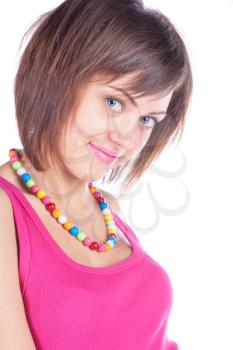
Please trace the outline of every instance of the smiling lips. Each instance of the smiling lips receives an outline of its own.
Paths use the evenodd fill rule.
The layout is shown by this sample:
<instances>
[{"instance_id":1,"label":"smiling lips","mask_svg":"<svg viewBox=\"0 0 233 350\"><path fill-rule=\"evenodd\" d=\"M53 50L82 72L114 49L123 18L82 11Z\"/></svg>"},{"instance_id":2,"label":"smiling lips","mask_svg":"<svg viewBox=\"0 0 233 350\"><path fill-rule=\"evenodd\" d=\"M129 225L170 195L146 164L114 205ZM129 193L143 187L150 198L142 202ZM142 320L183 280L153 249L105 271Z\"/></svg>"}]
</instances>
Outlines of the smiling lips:
<instances>
[{"instance_id":1,"label":"smiling lips","mask_svg":"<svg viewBox=\"0 0 233 350\"><path fill-rule=\"evenodd\" d=\"M103 152L109 156L113 157L117 157L117 153L111 150L105 148L101 146L91 143L90 144L99 150Z\"/></svg>"},{"instance_id":2,"label":"smiling lips","mask_svg":"<svg viewBox=\"0 0 233 350\"><path fill-rule=\"evenodd\" d=\"M104 148L91 143L89 143L90 148L97 158L105 163L109 163L113 162L116 158L118 158L114 152L106 149Z\"/></svg>"}]
</instances>

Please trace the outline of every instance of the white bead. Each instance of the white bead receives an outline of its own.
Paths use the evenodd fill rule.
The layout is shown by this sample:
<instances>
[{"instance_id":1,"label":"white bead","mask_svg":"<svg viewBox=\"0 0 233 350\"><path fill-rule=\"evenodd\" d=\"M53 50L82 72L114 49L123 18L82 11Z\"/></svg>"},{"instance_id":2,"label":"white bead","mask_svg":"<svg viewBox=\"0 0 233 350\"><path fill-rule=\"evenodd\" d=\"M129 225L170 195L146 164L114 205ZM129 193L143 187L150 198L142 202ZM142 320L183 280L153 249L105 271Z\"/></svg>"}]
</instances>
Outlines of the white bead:
<instances>
[{"instance_id":1,"label":"white bead","mask_svg":"<svg viewBox=\"0 0 233 350\"><path fill-rule=\"evenodd\" d=\"M106 244L107 242L109 244L111 248L114 246L114 242L111 240L107 240Z\"/></svg>"},{"instance_id":2,"label":"white bead","mask_svg":"<svg viewBox=\"0 0 233 350\"><path fill-rule=\"evenodd\" d=\"M21 176L25 173L26 173L26 172L25 168L21 167L19 167L16 172L17 172L18 175Z\"/></svg>"},{"instance_id":3,"label":"white bead","mask_svg":"<svg viewBox=\"0 0 233 350\"><path fill-rule=\"evenodd\" d=\"M109 208L106 208L102 210L102 212L104 215L109 214L111 214L111 212Z\"/></svg>"},{"instance_id":4,"label":"white bead","mask_svg":"<svg viewBox=\"0 0 233 350\"><path fill-rule=\"evenodd\" d=\"M67 222L68 219L67 218L65 215L60 215L57 220L59 220L57 221L61 224L65 224L63 223Z\"/></svg>"},{"instance_id":5,"label":"white bead","mask_svg":"<svg viewBox=\"0 0 233 350\"><path fill-rule=\"evenodd\" d=\"M116 229L116 226L114 225L110 225L109 224L108 229Z\"/></svg>"}]
</instances>

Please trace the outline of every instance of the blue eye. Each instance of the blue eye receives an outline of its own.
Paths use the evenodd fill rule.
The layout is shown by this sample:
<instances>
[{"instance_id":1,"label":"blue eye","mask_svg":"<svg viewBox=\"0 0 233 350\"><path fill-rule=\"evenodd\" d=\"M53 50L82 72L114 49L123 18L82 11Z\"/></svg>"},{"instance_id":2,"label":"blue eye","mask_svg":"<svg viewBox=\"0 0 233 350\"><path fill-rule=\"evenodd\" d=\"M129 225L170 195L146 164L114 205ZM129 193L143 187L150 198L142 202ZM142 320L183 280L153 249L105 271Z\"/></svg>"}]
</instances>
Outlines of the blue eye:
<instances>
[{"instance_id":1,"label":"blue eye","mask_svg":"<svg viewBox=\"0 0 233 350\"><path fill-rule=\"evenodd\" d=\"M109 107L111 108L116 106L116 103L115 104L111 102L113 102L114 101L120 104L122 106L124 106L124 102L119 99L114 98L114 97L109 96L104 99L106 100ZM108 102L109 100L111 103L110 105Z\"/></svg>"},{"instance_id":2,"label":"blue eye","mask_svg":"<svg viewBox=\"0 0 233 350\"><path fill-rule=\"evenodd\" d=\"M117 98L111 96L107 96L105 99L107 102L108 108L109 107L114 110L113 108L118 105L116 104L119 103L123 108L125 105L125 103L121 100ZM154 127L154 125L158 123L158 121L153 117L143 116L139 119L146 121L148 120L152 122L152 124L150 124L148 123L142 125L145 126L150 129ZM108 102L108 101L110 101L110 105ZM115 100L115 104L114 102ZM116 109L115 110L116 112Z\"/></svg>"},{"instance_id":3,"label":"blue eye","mask_svg":"<svg viewBox=\"0 0 233 350\"><path fill-rule=\"evenodd\" d=\"M143 120L146 120L144 119L148 120L149 119L152 123L152 125L150 125L149 123L143 124L147 126L149 125L149 128L151 128L156 124L159 122L155 119L156 118L144 116L140 118Z\"/></svg>"}]
</instances>

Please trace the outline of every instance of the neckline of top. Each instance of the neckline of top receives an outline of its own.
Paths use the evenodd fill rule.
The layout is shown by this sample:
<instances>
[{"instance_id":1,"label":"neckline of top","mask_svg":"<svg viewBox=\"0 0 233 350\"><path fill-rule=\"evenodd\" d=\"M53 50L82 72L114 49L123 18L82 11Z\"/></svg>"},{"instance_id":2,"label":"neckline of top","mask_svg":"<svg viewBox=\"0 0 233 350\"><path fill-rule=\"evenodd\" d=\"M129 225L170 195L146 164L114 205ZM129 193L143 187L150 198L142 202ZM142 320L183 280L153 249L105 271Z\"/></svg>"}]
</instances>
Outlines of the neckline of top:
<instances>
[{"instance_id":1,"label":"neckline of top","mask_svg":"<svg viewBox=\"0 0 233 350\"><path fill-rule=\"evenodd\" d=\"M14 194L19 198L26 209L28 213L36 224L40 231L58 255L67 263L74 268L90 273L95 274L109 274L123 270L133 265L139 261L144 255L144 250L135 234L129 226L110 208L115 221L116 225L125 235L131 245L131 254L126 258L114 264L109 266L99 267L94 267L82 264L77 262L67 255L54 239L41 219L34 209L29 201L21 190L16 186L8 180L0 175L0 180L13 191Z\"/></svg>"}]
</instances>

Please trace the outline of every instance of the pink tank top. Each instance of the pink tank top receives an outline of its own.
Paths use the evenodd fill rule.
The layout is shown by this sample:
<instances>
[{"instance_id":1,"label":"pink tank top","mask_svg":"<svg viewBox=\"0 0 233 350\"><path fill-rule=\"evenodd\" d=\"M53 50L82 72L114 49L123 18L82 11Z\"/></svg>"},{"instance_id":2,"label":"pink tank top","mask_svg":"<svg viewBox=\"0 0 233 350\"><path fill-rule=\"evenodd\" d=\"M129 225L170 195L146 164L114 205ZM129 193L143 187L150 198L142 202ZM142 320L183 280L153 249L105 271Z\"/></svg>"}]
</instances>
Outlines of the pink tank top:
<instances>
[{"instance_id":1,"label":"pink tank top","mask_svg":"<svg viewBox=\"0 0 233 350\"><path fill-rule=\"evenodd\" d=\"M170 279L166 271L144 251L136 235L125 221L113 212L115 222L130 244L133 252L125 259L108 267L90 267L76 262L65 253L51 236L42 221L20 189L0 175L0 186L7 194L11 201L14 217L17 236L18 254L18 262L20 286L27 319L36 348L40 350L162 350L177 350L179 346L173 341L168 340L166 333L169 315L172 307L173 293Z\"/></svg>"}]
</instances>

